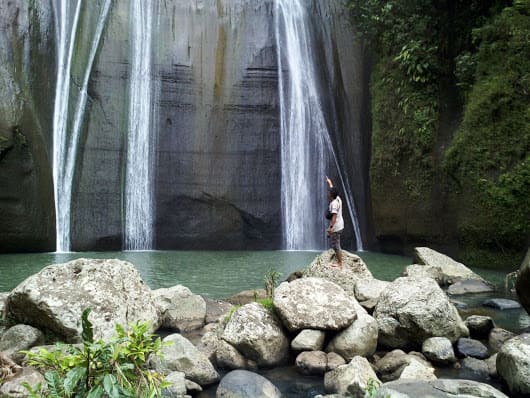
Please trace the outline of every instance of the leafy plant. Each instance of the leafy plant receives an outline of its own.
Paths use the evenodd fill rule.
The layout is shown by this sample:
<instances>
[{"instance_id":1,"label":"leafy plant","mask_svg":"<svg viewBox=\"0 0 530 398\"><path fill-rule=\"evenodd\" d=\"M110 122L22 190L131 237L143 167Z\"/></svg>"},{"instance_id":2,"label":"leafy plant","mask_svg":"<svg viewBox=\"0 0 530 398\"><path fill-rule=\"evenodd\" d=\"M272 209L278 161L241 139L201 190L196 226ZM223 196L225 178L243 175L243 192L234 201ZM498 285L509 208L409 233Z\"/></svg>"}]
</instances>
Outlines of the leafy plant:
<instances>
[{"instance_id":1,"label":"leafy plant","mask_svg":"<svg viewBox=\"0 0 530 398\"><path fill-rule=\"evenodd\" d=\"M377 394L382 384L378 381L373 379L369 379L367 385L365 392L365 398L371 398L377 396ZM389 398L391 394L389 394L385 396L385 398Z\"/></svg>"},{"instance_id":2,"label":"leafy plant","mask_svg":"<svg viewBox=\"0 0 530 398\"><path fill-rule=\"evenodd\" d=\"M44 387L39 385L33 389L27 384L23 384L32 397L40 396L52 398L146 397L160 397L162 389L168 385L161 375L146 368L146 362L149 355L159 353L162 346L160 338L156 338L150 333L148 323L137 323L130 326L130 330L126 331L122 326L116 325L116 337L108 342L94 339L93 327L88 318L91 309L86 309L82 315L82 347L61 344L57 344L55 350L49 351L43 348L36 352L27 351L29 365L34 366L45 371L44 375L46 383Z\"/></svg>"}]
</instances>

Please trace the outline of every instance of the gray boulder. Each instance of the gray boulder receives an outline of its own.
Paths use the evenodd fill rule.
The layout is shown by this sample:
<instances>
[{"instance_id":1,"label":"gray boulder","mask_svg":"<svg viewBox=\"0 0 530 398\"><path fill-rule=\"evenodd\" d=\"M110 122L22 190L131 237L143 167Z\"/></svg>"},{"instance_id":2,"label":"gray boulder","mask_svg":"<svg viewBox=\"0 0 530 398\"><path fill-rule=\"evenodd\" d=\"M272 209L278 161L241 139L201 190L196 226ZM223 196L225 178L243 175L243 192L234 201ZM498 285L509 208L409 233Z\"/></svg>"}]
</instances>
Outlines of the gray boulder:
<instances>
[{"instance_id":1,"label":"gray boulder","mask_svg":"<svg viewBox=\"0 0 530 398\"><path fill-rule=\"evenodd\" d=\"M137 271L131 263L114 259L77 259L64 264L47 266L38 273L29 277L15 288L8 297L6 307L6 316L12 322L29 324L47 333L52 333L68 343L80 340L81 328L80 318L84 309L92 308L89 318L93 325L95 338L110 339L115 333L115 327L118 323L125 327L137 321L148 321L153 332L159 326L159 316L149 288L145 285Z\"/></svg>"},{"instance_id":2,"label":"gray boulder","mask_svg":"<svg viewBox=\"0 0 530 398\"><path fill-rule=\"evenodd\" d=\"M356 356L368 357L374 354L377 347L378 337L378 327L377 323L373 317L369 315L361 314L351 325L336 335L330 342L326 348L326 352L336 352L349 362L352 359Z\"/></svg>"},{"instance_id":3,"label":"gray boulder","mask_svg":"<svg viewBox=\"0 0 530 398\"><path fill-rule=\"evenodd\" d=\"M338 354L333 352L328 352L330 353L326 353L327 357L327 371L332 370L342 365L343 365L347 364L344 358Z\"/></svg>"},{"instance_id":4,"label":"gray boulder","mask_svg":"<svg viewBox=\"0 0 530 398\"><path fill-rule=\"evenodd\" d=\"M443 365L449 365L457 361L456 359L451 341L444 337L431 337L423 342L422 347L422 352L428 360L436 364Z\"/></svg>"},{"instance_id":5,"label":"gray boulder","mask_svg":"<svg viewBox=\"0 0 530 398\"><path fill-rule=\"evenodd\" d=\"M383 345L391 348L420 347L424 340L430 337L446 337L452 342L456 341L459 337L468 335L468 331L456 309L445 294L434 280L430 278L401 277L392 282L382 293L373 315L379 326L379 342Z\"/></svg>"},{"instance_id":6,"label":"gray boulder","mask_svg":"<svg viewBox=\"0 0 530 398\"><path fill-rule=\"evenodd\" d=\"M389 381L399 379L402 373L403 369L413 361L418 361L427 368L432 368L431 364L418 354L412 352L408 354L398 349L389 352L383 357L379 359L375 362L374 367L382 381Z\"/></svg>"},{"instance_id":7,"label":"gray boulder","mask_svg":"<svg viewBox=\"0 0 530 398\"><path fill-rule=\"evenodd\" d=\"M413 264L406 267L403 273L403 276L415 277L420 278L429 277L435 280L439 285L443 286L447 284L441 267L432 265Z\"/></svg>"},{"instance_id":8,"label":"gray boulder","mask_svg":"<svg viewBox=\"0 0 530 398\"><path fill-rule=\"evenodd\" d=\"M495 290L494 286L490 284L483 280L471 279L468 280L460 281L453 284L448 287L447 293L451 295L459 295L479 293L485 293L492 292Z\"/></svg>"},{"instance_id":9,"label":"gray boulder","mask_svg":"<svg viewBox=\"0 0 530 398\"><path fill-rule=\"evenodd\" d=\"M283 330L281 322L274 315L261 305L257 303L251 303L245 305L234 312L231 318L226 325L221 338L232 345L248 359L255 361L257 365L266 367L278 365L283 363L287 360L289 353L289 340Z\"/></svg>"},{"instance_id":10,"label":"gray boulder","mask_svg":"<svg viewBox=\"0 0 530 398\"><path fill-rule=\"evenodd\" d=\"M317 351L323 348L325 336L325 332L320 330L308 329L303 329L291 342L291 348L295 351Z\"/></svg>"},{"instance_id":11,"label":"gray boulder","mask_svg":"<svg viewBox=\"0 0 530 398\"><path fill-rule=\"evenodd\" d=\"M282 396L281 391L268 380L264 377L255 373L243 370L233 370L223 377L217 389L216 398L247 398L251 397L256 398L281 398Z\"/></svg>"},{"instance_id":12,"label":"gray boulder","mask_svg":"<svg viewBox=\"0 0 530 398\"><path fill-rule=\"evenodd\" d=\"M314 277L326 279L342 287L349 295L354 296L354 287L357 281L364 279L372 279L373 276L363 260L358 256L342 249L343 263L342 270L329 265L336 262L334 251L330 249L318 255L304 272L304 277Z\"/></svg>"},{"instance_id":13,"label":"gray boulder","mask_svg":"<svg viewBox=\"0 0 530 398\"><path fill-rule=\"evenodd\" d=\"M414 250L415 259L418 264L423 264L429 266L439 267L442 271L443 277L447 284L452 284L462 280L474 279L479 280L483 280L480 276L461 263L457 262L449 257L436 251L426 247L416 247Z\"/></svg>"},{"instance_id":14,"label":"gray boulder","mask_svg":"<svg viewBox=\"0 0 530 398\"><path fill-rule=\"evenodd\" d=\"M362 279L358 280L354 287L354 291L355 297L359 302L362 302L371 300L377 302L381 293L391 282L383 281L373 278L375 279Z\"/></svg>"},{"instance_id":15,"label":"gray boulder","mask_svg":"<svg viewBox=\"0 0 530 398\"><path fill-rule=\"evenodd\" d=\"M44 336L41 331L31 326L19 324L10 328L4 333L0 339L0 352L2 352L16 362L20 364L25 355L19 351L28 350L34 346L44 344Z\"/></svg>"},{"instance_id":16,"label":"gray boulder","mask_svg":"<svg viewBox=\"0 0 530 398\"><path fill-rule=\"evenodd\" d=\"M521 304L525 309L528 314L530 314L530 289L527 287L530 286L530 248L529 248L523 261L521 265L515 286L517 294Z\"/></svg>"},{"instance_id":17,"label":"gray boulder","mask_svg":"<svg viewBox=\"0 0 530 398\"><path fill-rule=\"evenodd\" d=\"M429 381L399 380L385 383L372 398L417 398L421 397L430 398L469 398L473 397L480 398L508 398L506 395L487 384L466 380L440 379Z\"/></svg>"},{"instance_id":18,"label":"gray boulder","mask_svg":"<svg viewBox=\"0 0 530 398\"><path fill-rule=\"evenodd\" d=\"M377 376L372 368L366 358L358 356L352 359L348 364L340 366L326 373L324 377L324 381L325 391L328 393L335 393L347 395L356 398L363 398L367 387L370 381L379 382Z\"/></svg>"},{"instance_id":19,"label":"gray boulder","mask_svg":"<svg viewBox=\"0 0 530 398\"><path fill-rule=\"evenodd\" d=\"M296 358L295 362L297 370L301 373L307 375L322 375L326 372L327 368L327 356L325 352L321 351L306 351L299 354Z\"/></svg>"},{"instance_id":20,"label":"gray boulder","mask_svg":"<svg viewBox=\"0 0 530 398\"><path fill-rule=\"evenodd\" d=\"M496 326L492 318L488 316L472 315L466 318L465 323L468 328L471 337L477 339L484 339L488 337L490 332Z\"/></svg>"},{"instance_id":21,"label":"gray boulder","mask_svg":"<svg viewBox=\"0 0 530 398\"><path fill-rule=\"evenodd\" d=\"M171 384L163 390L163 396L173 398L180 398L185 395L187 392L184 372L174 371L165 376L165 381Z\"/></svg>"},{"instance_id":22,"label":"gray boulder","mask_svg":"<svg viewBox=\"0 0 530 398\"><path fill-rule=\"evenodd\" d=\"M496 361L498 354L498 352L487 359L486 358L485 362L488 367L488 370L489 376L493 378L497 378L498 376L497 368L496 365Z\"/></svg>"},{"instance_id":23,"label":"gray boulder","mask_svg":"<svg viewBox=\"0 0 530 398\"><path fill-rule=\"evenodd\" d=\"M427 366L422 362L415 358L411 358L407 364L403 368L400 375L400 379L428 380L433 380L437 378L434 373L435 369L433 367Z\"/></svg>"},{"instance_id":24,"label":"gray boulder","mask_svg":"<svg viewBox=\"0 0 530 398\"><path fill-rule=\"evenodd\" d=\"M479 359L484 359L489 357L488 352L488 348L480 341L468 338L460 338L456 344L456 350L459 357L471 357Z\"/></svg>"},{"instance_id":25,"label":"gray boulder","mask_svg":"<svg viewBox=\"0 0 530 398\"><path fill-rule=\"evenodd\" d=\"M475 380L488 380L490 373L488 365L486 361L471 357L467 357L462 360L461 365L462 372L465 376L470 375L466 378L471 378Z\"/></svg>"},{"instance_id":26,"label":"gray boulder","mask_svg":"<svg viewBox=\"0 0 530 398\"><path fill-rule=\"evenodd\" d=\"M163 288L152 291L153 298L159 310L162 327L179 331L189 331L201 328L205 324L206 312L206 301L199 295L193 294L190 289L182 285L179 285L168 288Z\"/></svg>"},{"instance_id":27,"label":"gray boulder","mask_svg":"<svg viewBox=\"0 0 530 398\"><path fill-rule=\"evenodd\" d=\"M201 352L188 340L179 334L171 334L163 339L163 343L169 343L163 345L159 356L153 356L150 360L151 366L160 373L167 375L174 371L183 372L187 378L197 383L202 386L213 384L219 380L219 376L211 363L205 355Z\"/></svg>"},{"instance_id":28,"label":"gray boulder","mask_svg":"<svg viewBox=\"0 0 530 398\"><path fill-rule=\"evenodd\" d=\"M517 309L521 308L521 306L518 302L514 300L498 298L493 298L495 299L490 299L486 300L483 304L484 306L494 308L500 310L504 310Z\"/></svg>"},{"instance_id":29,"label":"gray boulder","mask_svg":"<svg viewBox=\"0 0 530 398\"><path fill-rule=\"evenodd\" d=\"M488 344L492 352L498 352L506 341L516 336L514 333L504 329L496 327L491 330L488 339Z\"/></svg>"},{"instance_id":30,"label":"gray boulder","mask_svg":"<svg viewBox=\"0 0 530 398\"><path fill-rule=\"evenodd\" d=\"M236 369L247 369L252 370L256 368L255 362L247 359L234 347L230 344L223 340L222 339L219 343L216 353L216 359L218 367L231 370Z\"/></svg>"},{"instance_id":31,"label":"gray boulder","mask_svg":"<svg viewBox=\"0 0 530 398\"><path fill-rule=\"evenodd\" d=\"M274 305L285 326L291 331L306 329L339 330L349 326L357 316L355 305L356 300L345 292L341 287L334 283L324 279L311 277L294 280L289 283L283 281L275 290L273 300Z\"/></svg>"},{"instance_id":32,"label":"gray boulder","mask_svg":"<svg viewBox=\"0 0 530 398\"><path fill-rule=\"evenodd\" d=\"M27 383L31 388L36 389L39 384L45 385L45 379L38 371L33 368L26 367L24 368L12 378L4 382L0 386L0 397L5 398L22 398L29 397L28 390L22 384Z\"/></svg>"},{"instance_id":33,"label":"gray boulder","mask_svg":"<svg viewBox=\"0 0 530 398\"><path fill-rule=\"evenodd\" d=\"M530 333L526 333L508 340L502 347L499 352L497 357L496 364L498 374L507 384L511 392L515 394L523 394L530 395Z\"/></svg>"}]
</instances>

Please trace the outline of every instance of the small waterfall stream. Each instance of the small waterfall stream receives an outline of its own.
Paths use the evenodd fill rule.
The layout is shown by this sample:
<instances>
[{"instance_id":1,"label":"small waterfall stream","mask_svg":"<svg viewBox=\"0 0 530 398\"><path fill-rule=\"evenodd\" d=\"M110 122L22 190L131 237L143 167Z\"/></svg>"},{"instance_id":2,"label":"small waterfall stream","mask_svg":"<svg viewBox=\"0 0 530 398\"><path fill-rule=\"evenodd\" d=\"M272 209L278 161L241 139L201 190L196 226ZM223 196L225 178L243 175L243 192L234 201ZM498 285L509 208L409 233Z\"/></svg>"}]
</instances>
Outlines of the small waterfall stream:
<instances>
[{"instance_id":1,"label":"small waterfall stream","mask_svg":"<svg viewBox=\"0 0 530 398\"><path fill-rule=\"evenodd\" d=\"M56 252L63 252L70 251L70 216L72 196L72 183L74 175L80 134L87 100L87 89L91 71L111 4L111 0L106 0L101 8L96 28L91 42L88 56L76 100L71 95L71 73L73 56L78 30L78 25L82 4L82 0L73 1L69 0L53 0L53 6L57 39L57 79L55 97L53 121L53 170L56 217ZM75 109L72 120L70 116L69 109Z\"/></svg>"},{"instance_id":2,"label":"small waterfall stream","mask_svg":"<svg viewBox=\"0 0 530 398\"><path fill-rule=\"evenodd\" d=\"M156 135L153 128L153 105L152 59L153 6L151 2L142 0L132 0L130 4L130 26L131 48L128 134L127 139L127 160L125 176L125 192L124 203L125 209L124 246L125 250L147 250L152 248L153 240L153 176L154 148L153 141Z\"/></svg>"},{"instance_id":3,"label":"small waterfall stream","mask_svg":"<svg viewBox=\"0 0 530 398\"><path fill-rule=\"evenodd\" d=\"M288 250L311 250L325 248L325 223L324 215L327 205L327 200L324 195L325 177L330 167L335 166L340 180L334 183L342 187L342 197L347 206L353 227L358 250L363 250L361 236L351 190L342 175L336 155L333 148L323 112L317 81L315 59L312 49L307 5L302 0L276 0L275 11L275 22L279 76L282 178L282 213L284 248Z\"/></svg>"}]
</instances>

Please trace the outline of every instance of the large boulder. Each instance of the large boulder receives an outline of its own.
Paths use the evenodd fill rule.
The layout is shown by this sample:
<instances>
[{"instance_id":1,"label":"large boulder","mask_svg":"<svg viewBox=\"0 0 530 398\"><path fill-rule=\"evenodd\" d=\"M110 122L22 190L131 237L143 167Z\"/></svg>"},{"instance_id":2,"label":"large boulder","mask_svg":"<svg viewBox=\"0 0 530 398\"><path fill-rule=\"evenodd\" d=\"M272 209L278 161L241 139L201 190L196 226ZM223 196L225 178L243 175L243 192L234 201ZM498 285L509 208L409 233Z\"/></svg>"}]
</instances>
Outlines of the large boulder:
<instances>
[{"instance_id":1,"label":"large boulder","mask_svg":"<svg viewBox=\"0 0 530 398\"><path fill-rule=\"evenodd\" d=\"M383 345L391 348L420 347L424 340L430 337L447 337L451 342L455 342L459 337L468 335L468 330L454 306L435 281L430 278L401 277L397 279L382 292L374 313L379 329L379 342Z\"/></svg>"},{"instance_id":2,"label":"large boulder","mask_svg":"<svg viewBox=\"0 0 530 398\"><path fill-rule=\"evenodd\" d=\"M304 277L315 277L329 280L340 286L350 295L354 296L354 288L357 281L364 279L372 279L373 276L364 261L358 256L342 249L343 268L330 267L330 263L336 263L334 251L330 249L318 255L304 272Z\"/></svg>"},{"instance_id":3,"label":"large boulder","mask_svg":"<svg viewBox=\"0 0 530 398\"><path fill-rule=\"evenodd\" d=\"M262 376L255 373L243 370L234 370L225 375L222 379L217 389L216 396L218 398L247 398L251 397L256 398L281 398L282 395L278 388L272 384L269 380Z\"/></svg>"},{"instance_id":4,"label":"large boulder","mask_svg":"<svg viewBox=\"0 0 530 398\"><path fill-rule=\"evenodd\" d=\"M390 282L384 281L379 280L374 278L375 279L361 279L355 284L354 289L355 298L360 302L371 300L377 302L382 291L388 286Z\"/></svg>"},{"instance_id":5,"label":"large boulder","mask_svg":"<svg viewBox=\"0 0 530 398\"><path fill-rule=\"evenodd\" d=\"M407 354L403 350L396 349L386 354L375 362L374 367L382 381L391 381L400 378L404 368L414 361L419 361L425 368L432 368L432 366L421 354L413 352Z\"/></svg>"},{"instance_id":6,"label":"large boulder","mask_svg":"<svg viewBox=\"0 0 530 398\"><path fill-rule=\"evenodd\" d=\"M456 359L452 344L450 340L444 337L431 337L423 342L422 347L422 352L428 360L434 363L442 365L448 365L456 362Z\"/></svg>"},{"instance_id":7,"label":"large boulder","mask_svg":"<svg viewBox=\"0 0 530 398\"><path fill-rule=\"evenodd\" d=\"M499 351L496 362L497 371L499 375L507 384L511 392L515 394L525 394L525 396L530 396L530 333L526 333L508 340Z\"/></svg>"},{"instance_id":8,"label":"large boulder","mask_svg":"<svg viewBox=\"0 0 530 398\"><path fill-rule=\"evenodd\" d=\"M528 314L530 314L530 289L527 287L530 286L530 248L529 248L523 261L521 265L515 286L518 297L521 304L525 309Z\"/></svg>"},{"instance_id":9,"label":"large boulder","mask_svg":"<svg viewBox=\"0 0 530 398\"><path fill-rule=\"evenodd\" d=\"M495 323L492 318L488 316L476 315L471 315L465 319L465 323L469 330L471 337L477 339L487 339L492 329L495 328Z\"/></svg>"},{"instance_id":10,"label":"large boulder","mask_svg":"<svg viewBox=\"0 0 530 398\"><path fill-rule=\"evenodd\" d=\"M160 355L150 357L151 366L160 373L167 375L175 371L183 372L187 378L197 383L202 386L213 384L219 380L219 375L205 354L201 352L188 340L180 334L171 334L163 339L163 344Z\"/></svg>"},{"instance_id":11,"label":"large boulder","mask_svg":"<svg viewBox=\"0 0 530 398\"><path fill-rule=\"evenodd\" d=\"M188 331L201 328L205 324L206 312L206 301L199 295L194 294L187 287L180 285L167 288L163 288L152 291L153 297L161 315L161 326L170 329L181 331Z\"/></svg>"},{"instance_id":12,"label":"large boulder","mask_svg":"<svg viewBox=\"0 0 530 398\"><path fill-rule=\"evenodd\" d=\"M295 280L289 283L283 281L275 290L273 300L274 305L285 326L291 331L306 329L339 330L349 326L357 316L357 312L355 308L356 300L350 296L338 285L325 279L309 277Z\"/></svg>"},{"instance_id":13,"label":"large boulder","mask_svg":"<svg viewBox=\"0 0 530 398\"><path fill-rule=\"evenodd\" d=\"M309 329L305 329L300 332L291 342L291 348L295 351L317 351L323 349L324 341L326 336L325 332L318 330Z\"/></svg>"},{"instance_id":14,"label":"large boulder","mask_svg":"<svg viewBox=\"0 0 530 398\"><path fill-rule=\"evenodd\" d=\"M488 348L480 341L468 338L460 338L456 344L456 348L457 354L461 357L471 357L479 359L485 359L489 356L488 353Z\"/></svg>"},{"instance_id":15,"label":"large boulder","mask_svg":"<svg viewBox=\"0 0 530 398\"><path fill-rule=\"evenodd\" d=\"M446 285L447 283L441 268L438 266L417 264L413 264L406 267L402 274L403 276L416 277L429 277L433 279L440 285Z\"/></svg>"},{"instance_id":16,"label":"large boulder","mask_svg":"<svg viewBox=\"0 0 530 398\"><path fill-rule=\"evenodd\" d=\"M28 385L33 389L37 389L39 384L44 386L45 382L44 376L35 369L27 367L29 368L24 368L12 378L0 384L0 397L5 398L24 398L30 396L24 384Z\"/></svg>"},{"instance_id":17,"label":"large boulder","mask_svg":"<svg viewBox=\"0 0 530 398\"><path fill-rule=\"evenodd\" d=\"M326 349L327 352L336 352L348 361L352 359L356 356L368 357L374 354L377 347L378 337L378 327L377 323L373 317L362 313L351 325L339 333L331 340Z\"/></svg>"},{"instance_id":18,"label":"large boulder","mask_svg":"<svg viewBox=\"0 0 530 398\"><path fill-rule=\"evenodd\" d=\"M456 261L447 256L427 247L416 247L414 250L415 259L417 264L423 264L423 265L439 267L442 271L443 277L446 283L451 284L464 280L472 279L483 280L480 276L475 273L463 264Z\"/></svg>"},{"instance_id":19,"label":"large boulder","mask_svg":"<svg viewBox=\"0 0 530 398\"><path fill-rule=\"evenodd\" d=\"M153 332L159 326L159 316L150 289L145 285L137 271L131 263L115 259L86 259L82 258L67 263L47 266L38 273L29 277L15 288L8 297L6 305L6 315L10 322L22 323L34 326L46 333L51 333L68 342L75 342L79 340L81 332L81 315L84 309L91 308L89 319L93 324L95 338L110 339L115 333L116 324L124 326L140 321L148 321Z\"/></svg>"},{"instance_id":20,"label":"large boulder","mask_svg":"<svg viewBox=\"0 0 530 398\"><path fill-rule=\"evenodd\" d=\"M367 359L363 357L357 356L350 361L347 365L340 366L326 373L324 379L324 384L326 392L331 393L336 393L345 395L356 398L364 398L366 389L370 381L379 382L378 378Z\"/></svg>"},{"instance_id":21,"label":"large boulder","mask_svg":"<svg viewBox=\"0 0 530 398\"><path fill-rule=\"evenodd\" d=\"M299 354L296 358L295 363L298 371L303 374L308 375L322 375L326 372L327 368L327 363L328 359L326 353L322 351L304 351Z\"/></svg>"},{"instance_id":22,"label":"large boulder","mask_svg":"<svg viewBox=\"0 0 530 398\"><path fill-rule=\"evenodd\" d=\"M253 360L260 366L268 367L281 364L285 362L289 355L289 340L283 330L282 325L275 315L258 303L251 303L245 305L234 312L226 325L221 338L233 346L247 358Z\"/></svg>"},{"instance_id":23,"label":"large boulder","mask_svg":"<svg viewBox=\"0 0 530 398\"><path fill-rule=\"evenodd\" d=\"M417 398L421 397L436 398L469 398L473 397L480 398L508 398L506 395L487 384L476 382L477 381L463 380L440 379L436 380L425 381L407 380L399 380L385 383L371 398Z\"/></svg>"}]
</instances>

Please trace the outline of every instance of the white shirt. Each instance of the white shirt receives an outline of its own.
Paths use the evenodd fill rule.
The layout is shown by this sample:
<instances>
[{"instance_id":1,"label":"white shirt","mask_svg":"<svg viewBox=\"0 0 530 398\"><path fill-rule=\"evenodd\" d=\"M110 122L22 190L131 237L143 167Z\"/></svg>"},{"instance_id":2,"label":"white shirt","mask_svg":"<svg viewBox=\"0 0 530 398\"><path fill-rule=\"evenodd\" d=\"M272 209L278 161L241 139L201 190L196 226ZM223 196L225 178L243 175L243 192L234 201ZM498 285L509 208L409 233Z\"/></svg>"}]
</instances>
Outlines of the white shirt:
<instances>
[{"instance_id":1,"label":"white shirt","mask_svg":"<svg viewBox=\"0 0 530 398\"><path fill-rule=\"evenodd\" d=\"M342 201L338 195L335 199L330 202L329 207L329 211L333 214L337 214L335 222L333 226L332 232L338 232L344 229L344 222L342 214Z\"/></svg>"}]
</instances>

